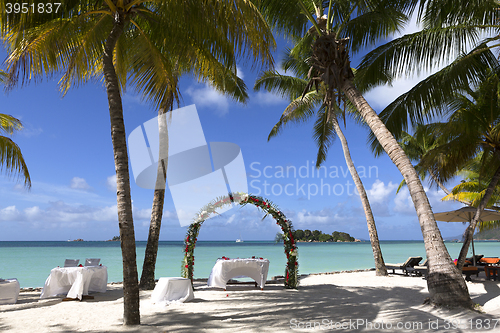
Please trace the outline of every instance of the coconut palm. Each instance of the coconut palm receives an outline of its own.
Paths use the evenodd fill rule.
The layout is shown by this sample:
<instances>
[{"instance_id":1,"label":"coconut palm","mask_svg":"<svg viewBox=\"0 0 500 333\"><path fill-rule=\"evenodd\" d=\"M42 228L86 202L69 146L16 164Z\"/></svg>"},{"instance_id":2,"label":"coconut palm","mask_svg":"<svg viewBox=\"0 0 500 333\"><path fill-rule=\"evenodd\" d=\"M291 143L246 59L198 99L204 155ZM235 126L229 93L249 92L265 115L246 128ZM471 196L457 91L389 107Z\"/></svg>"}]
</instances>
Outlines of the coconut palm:
<instances>
[{"instance_id":1,"label":"coconut palm","mask_svg":"<svg viewBox=\"0 0 500 333\"><path fill-rule=\"evenodd\" d=\"M488 186L491 181L491 176L480 175L480 165L482 154L480 153L465 170L460 172L463 178L461 182L451 189L451 193L442 198L443 201L450 201L469 202L472 207L477 207L483 197ZM494 190L486 208L500 211L500 193L498 185ZM480 221L477 226L478 231L488 230L500 227L500 221Z\"/></svg>"},{"instance_id":2,"label":"coconut palm","mask_svg":"<svg viewBox=\"0 0 500 333\"><path fill-rule=\"evenodd\" d=\"M342 113L337 103L328 106L323 103L325 90L323 86L316 90L312 87L307 88L308 83L307 76L308 66L304 59L309 55L290 49L284 60L284 70L291 70L296 76L282 75L274 71L266 71L257 78L254 88L256 90L263 88L270 92L275 92L291 98L291 102L287 107L269 135L268 140L277 135L289 122L296 123L302 122L316 116L313 136L318 146L316 165L318 167L324 162L329 147L337 136L341 142L346 162L361 199L366 218L375 263L376 275L382 276L387 274L380 246L375 222L365 189L353 162L350 153L347 141L338 122L338 118ZM297 47L303 46L305 42L301 41Z\"/></svg>"},{"instance_id":3,"label":"coconut palm","mask_svg":"<svg viewBox=\"0 0 500 333\"><path fill-rule=\"evenodd\" d=\"M164 202L166 179L166 171L168 167L168 127L166 121L166 117L162 117L162 115L173 109L175 103L179 104L178 83L181 72L187 73L194 71L191 67L192 63L185 64L181 69L181 63L177 60L174 66L174 75L167 95L164 96L164 100L158 112L159 130L160 137L159 150L159 156L165 156L158 164L157 176L153 198L150 224L139 288L145 290L153 290L155 286L155 270ZM241 102L245 102L248 97L245 84L234 72L223 67L222 64L212 59L207 69L212 71L210 75L204 78L199 78L210 81L213 87L222 93L225 93L235 100Z\"/></svg>"},{"instance_id":4,"label":"coconut palm","mask_svg":"<svg viewBox=\"0 0 500 333\"><path fill-rule=\"evenodd\" d=\"M459 256L457 265L459 269L463 266L468 249L479 220L480 215L483 209L492 204L491 200L500 179L500 106L499 89L500 79L498 69L486 76L481 75L482 82L475 88L465 87L456 93L446 104L451 113L447 122L439 124L441 134L446 143L442 144L430 151L421 163L432 169L440 181L446 181L456 175L456 173L468 165L481 153L479 168L479 174L489 180L486 189L480 194L481 200L473 202L477 208L476 214L467 228L463 245Z\"/></svg>"},{"instance_id":5,"label":"coconut palm","mask_svg":"<svg viewBox=\"0 0 500 333\"><path fill-rule=\"evenodd\" d=\"M417 162L415 168L422 180L425 180L429 175L431 184L434 184L440 188L446 195L450 195L451 191L438 179L431 168L422 167L420 161L425 158L426 153L439 146L440 142L438 132L433 124L425 125L420 124L416 126L413 136L403 130L398 141L407 155L413 162ZM371 132L370 136L371 146L376 156L379 156L383 151ZM455 200L467 205L471 205L471 201L458 198ZM406 183L405 182L403 178L396 192L397 194Z\"/></svg>"},{"instance_id":6,"label":"coconut palm","mask_svg":"<svg viewBox=\"0 0 500 333\"><path fill-rule=\"evenodd\" d=\"M451 192L441 199L444 201L456 201L468 204L467 205L477 207L484 196L484 194L491 180L491 175L480 174L481 163L482 157L482 153L479 153L477 157L463 169L459 173L463 178L461 182L452 188ZM492 196L487 204L488 209L500 210L500 193L497 185ZM482 170L490 172L494 170L488 169L490 170Z\"/></svg>"},{"instance_id":7,"label":"coconut palm","mask_svg":"<svg viewBox=\"0 0 500 333\"><path fill-rule=\"evenodd\" d=\"M249 54L267 64L271 62L270 48L273 44L273 39L261 15L254 6L243 0L235 1L147 1L99 0L62 3L57 12L39 14L19 15L14 12L2 11L0 16L1 32L8 49L7 70L11 82L16 83L21 74L21 81L65 71L60 83L64 92L70 87L103 76L108 99L117 184L117 204L123 262L124 294L124 325L140 324L138 282L127 151L121 94L127 85L127 77L131 72L131 82L141 87L148 99L161 105L163 97L173 79L171 63L163 59L181 59L195 63L194 67L203 74L204 65L203 61L210 57L218 60L229 68L235 67L236 56ZM191 58L194 49L199 49L204 56L199 59ZM0 6L6 9L6 2L2 0Z\"/></svg>"},{"instance_id":8,"label":"coconut palm","mask_svg":"<svg viewBox=\"0 0 500 333\"><path fill-rule=\"evenodd\" d=\"M431 304L458 306L470 308L472 304L465 282L454 264L445 246L426 194L415 169L401 147L382 121L366 101L354 82L354 75L351 69L349 53L357 51L368 44L397 30L408 19L402 12L412 10L417 3L413 1L333 1L325 2L328 15L323 19L323 2L298 0L302 10L314 26L314 30L317 35L312 46L310 77L312 83L323 83L326 88L325 97L325 104L330 105L335 100L344 96L354 105L390 158L400 171L405 179L421 225L429 266L429 273L427 281ZM386 73L381 71L380 75Z\"/></svg>"},{"instance_id":9,"label":"coconut palm","mask_svg":"<svg viewBox=\"0 0 500 333\"><path fill-rule=\"evenodd\" d=\"M361 81L365 89L378 84L385 84L404 74L409 75L422 70L432 70L449 60L453 60L449 65L423 80L409 91L399 97L379 114L390 130L397 135L408 128L409 122L413 125L424 122L441 115L447 110L443 108L456 91L470 84L476 86L480 84L480 77L490 69L498 66L497 59L491 50L499 46L498 24L499 20L498 1L494 0L478 1L466 1L429 0L421 2L419 14L423 27L422 31L396 39L376 49L366 56L360 67L360 77L364 77ZM484 206L480 204L475 215L476 223ZM467 235L474 231L469 229ZM384 75L379 75L381 70Z\"/></svg>"}]
</instances>

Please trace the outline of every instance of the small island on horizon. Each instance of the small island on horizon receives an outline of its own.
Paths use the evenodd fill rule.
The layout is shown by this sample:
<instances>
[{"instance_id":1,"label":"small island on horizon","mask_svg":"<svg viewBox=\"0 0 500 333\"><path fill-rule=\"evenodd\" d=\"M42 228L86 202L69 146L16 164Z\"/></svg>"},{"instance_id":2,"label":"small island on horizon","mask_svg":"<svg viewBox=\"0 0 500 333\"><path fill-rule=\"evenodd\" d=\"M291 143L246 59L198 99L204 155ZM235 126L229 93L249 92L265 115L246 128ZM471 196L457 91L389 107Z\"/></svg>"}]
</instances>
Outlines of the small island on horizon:
<instances>
[{"instance_id":1,"label":"small island on horizon","mask_svg":"<svg viewBox=\"0 0 500 333\"><path fill-rule=\"evenodd\" d=\"M296 242L361 242L361 240L355 238L344 232L335 231L331 234L326 234L321 231L317 230L312 231L308 229L304 230L298 229L293 232L293 236ZM275 242L282 242L283 238L282 234L278 232L275 238Z\"/></svg>"}]
</instances>

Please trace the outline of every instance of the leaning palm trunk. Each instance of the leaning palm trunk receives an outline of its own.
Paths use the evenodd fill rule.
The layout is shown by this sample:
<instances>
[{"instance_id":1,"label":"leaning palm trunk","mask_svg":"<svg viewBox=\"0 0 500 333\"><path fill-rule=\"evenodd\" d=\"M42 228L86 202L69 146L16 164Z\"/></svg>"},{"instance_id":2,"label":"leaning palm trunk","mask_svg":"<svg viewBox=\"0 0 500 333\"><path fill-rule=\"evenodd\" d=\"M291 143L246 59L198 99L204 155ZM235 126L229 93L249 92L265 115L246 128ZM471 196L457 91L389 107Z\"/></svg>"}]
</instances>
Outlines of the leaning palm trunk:
<instances>
[{"instance_id":1,"label":"leaning palm trunk","mask_svg":"<svg viewBox=\"0 0 500 333\"><path fill-rule=\"evenodd\" d=\"M488 187L485 192L484 196L481 201L472 220L467 228L465 232L465 238L458 258L457 267L461 270L464 264L467 253L479 220L481 214L486 207L487 204L493 194L494 190L498 183L500 179L500 166L496 171Z\"/></svg>"},{"instance_id":2,"label":"leaning palm trunk","mask_svg":"<svg viewBox=\"0 0 500 333\"><path fill-rule=\"evenodd\" d=\"M117 179L117 206L120 236L123 265L124 316L124 325L140 325L138 276L136 262L136 249L130 190L127 147L122 104L118 80L113 63L113 53L117 40L123 32L124 23L124 19L121 14L117 13L114 18L114 24L105 44L103 58L103 71L109 106L111 129L111 133L114 155L115 167Z\"/></svg>"},{"instance_id":3,"label":"leaning palm trunk","mask_svg":"<svg viewBox=\"0 0 500 333\"><path fill-rule=\"evenodd\" d=\"M337 117L333 117L332 121L335 131L341 142L342 147L347 165L357 189L362 203L366 218L370 240L374 257L376 272L376 276L384 276L388 275L386 267L383 258L378 237L378 235L374 219L370 205L365 189L352 160L346 138L345 138L336 118Z\"/></svg>"},{"instance_id":4,"label":"leaning palm trunk","mask_svg":"<svg viewBox=\"0 0 500 333\"><path fill-rule=\"evenodd\" d=\"M434 181L443 191L447 195L449 195L451 193L437 177L434 172L433 172L431 168L428 168L428 170L429 174ZM459 201L463 203L465 202L461 201ZM471 203L466 203L469 204Z\"/></svg>"},{"instance_id":5,"label":"leaning palm trunk","mask_svg":"<svg viewBox=\"0 0 500 333\"><path fill-rule=\"evenodd\" d=\"M472 303L464 280L460 272L454 264L445 246L423 187L417 174L411 162L393 136L387 129L378 116L355 87L350 80L346 80L343 85L342 90L347 97L356 107L388 155L404 177L418 216L423 236L428 262L428 277L427 281L431 304L472 308Z\"/></svg>"},{"instance_id":6,"label":"leaning palm trunk","mask_svg":"<svg viewBox=\"0 0 500 333\"><path fill-rule=\"evenodd\" d=\"M159 156L156 182L153 201L148 239L145 252L145 256L143 266L139 287L145 290L153 290L155 286L155 268L157 257L159 238L163 211L166 180L166 173L168 162L168 136L166 119L165 114L165 109L161 108L158 113L158 121L160 142L159 143Z\"/></svg>"},{"instance_id":7,"label":"leaning palm trunk","mask_svg":"<svg viewBox=\"0 0 500 333\"><path fill-rule=\"evenodd\" d=\"M340 91L351 101L370 128L385 151L402 174L405 180L414 204L422 231L429 267L427 283L430 296L430 302L435 305L472 307L472 302L465 282L460 272L454 264L445 246L423 187L416 171L402 148L361 94L352 83L354 75L351 69L347 45L348 39L337 39L334 34L327 33L317 38L312 48L313 52L311 59L312 66L316 71L310 71L313 80L321 80L327 88L325 99L327 103L335 98L341 99Z\"/></svg>"}]
</instances>

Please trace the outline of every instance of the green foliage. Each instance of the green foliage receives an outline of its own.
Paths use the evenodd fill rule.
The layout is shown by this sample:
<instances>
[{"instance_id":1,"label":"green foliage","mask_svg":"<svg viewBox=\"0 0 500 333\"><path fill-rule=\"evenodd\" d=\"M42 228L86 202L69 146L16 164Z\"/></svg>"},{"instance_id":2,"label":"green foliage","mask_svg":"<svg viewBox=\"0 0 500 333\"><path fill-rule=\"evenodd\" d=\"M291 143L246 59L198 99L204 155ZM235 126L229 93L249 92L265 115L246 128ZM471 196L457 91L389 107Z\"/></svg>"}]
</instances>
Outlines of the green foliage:
<instances>
[{"instance_id":1,"label":"green foliage","mask_svg":"<svg viewBox=\"0 0 500 333\"><path fill-rule=\"evenodd\" d=\"M380 46L367 54L358 66L356 78L357 87L362 91L366 91L376 86L390 84L397 78L419 74L423 71L433 71L442 66L440 70L424 79L407 92L400 96L380 113L380 117L398 140L402 131L409 132L411 126L431 121L446 114L446 102L458 90L470 84L477 85L487 70L498 66L497 58L492 49L499 46L498 24L500 17L497 0L429 0L420 2L420 8L417 19L422 22L423 30L402 36ZM384 150L376 142L372 134L370 140L378 155Z\"/></svg>"},{"instance_id":2,"label":"green foliage","mask_svg":"<svg viewBox=\"0 0 500 333\"><path fill-rule=\"evenodd\" d=\"M354 242L355 238L349 235L348 233L335 231L331 234L325 234L318 230L311 231L307 229L305 230L297 229L294 233L294 239L298 241L303 241L310 242L308 241L331 242L338 242L336 241L345 242Z\"/></svg>"},{"instance_id":3,"label":"green foliage","mask_svg":"<svg viewBox=\"0 0 500 333\"><path fill-rule=\"evenodd\" d=\"M500 240L500 229L498 225L498 223L495 228L490 229L486 229L477 233L474 237L474 239L483 240L488 240L493 239Z\"/></svg>"},{"instance_id":4,"label":"green foliage","mask_svg":"<svg viewBox=\"0 0 500 333\"><path fill-rule=\"evenodd\" d=\"M277 232L275 236L274 241L276 244L279 243L283 242L283 234L279 232Z\"/></svg>"},{"instance_id":5,"label":"green foliage","mask_svg":"<svg viewBox=\"0 0 500 333\"><path fill-rule=\"evenodd\" d=\"M18 145L7 136L0 135L0 171L5 171L8 176L16 175L19 177L24 179L24 184L26 188L31 188L31 181L27 166L24 160L24 158ZM0 114L0 133L8 135L12 135L15 131L22 130L23 127L21 121L10 115L4 114ZM5 84L7 83L7 74L2 70L0 70L0 83Z\"/></svg>"},{"instance_id":6,"label":"green foliage","mask_svg":"<svg viewBox=\"0 0 500 333\"><path fill-rule=\"evenodd\" d=\"M194 252L200 228L204 221L212 215L216 214L219 208L236 203L243 206L249 204L253 205L265 212L264 218L269 215L275 220L277 225L281 227L282 233L275 236L282 239L284 246L284 250L287 260L285 272L286 276L284 283L286 288L297 288L299 282L298 265L297 256L298 258L298 250L294 236L294 231L290 220L280 211L278 207L268 200L261 197L242 193L229 193L228 195L216 199L211 203L201 209L199 213L194 219L187 231L185 242L184 257L181 268L181 273L182 277L191 279L193 282L194 266Z\"/></svg>"}]
</instances>

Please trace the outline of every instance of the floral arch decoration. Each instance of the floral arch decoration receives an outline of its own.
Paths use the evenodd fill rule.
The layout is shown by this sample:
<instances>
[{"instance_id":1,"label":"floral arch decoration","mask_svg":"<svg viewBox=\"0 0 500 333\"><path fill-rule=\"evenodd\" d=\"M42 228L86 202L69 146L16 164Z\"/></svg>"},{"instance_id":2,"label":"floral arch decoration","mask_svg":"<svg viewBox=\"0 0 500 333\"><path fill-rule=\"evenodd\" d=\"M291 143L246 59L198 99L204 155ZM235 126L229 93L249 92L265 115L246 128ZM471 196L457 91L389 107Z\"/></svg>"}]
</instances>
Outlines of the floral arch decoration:
<instances>
[{"instance_id":1,"label":"floral arch decoration","mask_svg":"<svg viewBox=\"0 0 500 333\"><path fill-rule=\"evenodd\" d=\"M216 210L224 206L232 204L233 202L243 206L247 204L252 204L266 213L264 218L268 215L272 216L281 228L283 234L284 250L287 260L285 272L286 277L284 284L285 288L296 289L298 285L298 264L297 260L298 254L298 250L293 235L293 228L291 222L277 207L268 200L261 197L243 193L231 193L226 196L217 199L208 205L204 207L189 226L185 240L185 254L181 273L183 278L189 278L193 283L194 259L194 251L200 228L204 221L209 218L211 214L216 214Z\"/></svg>"}]
</instances>

